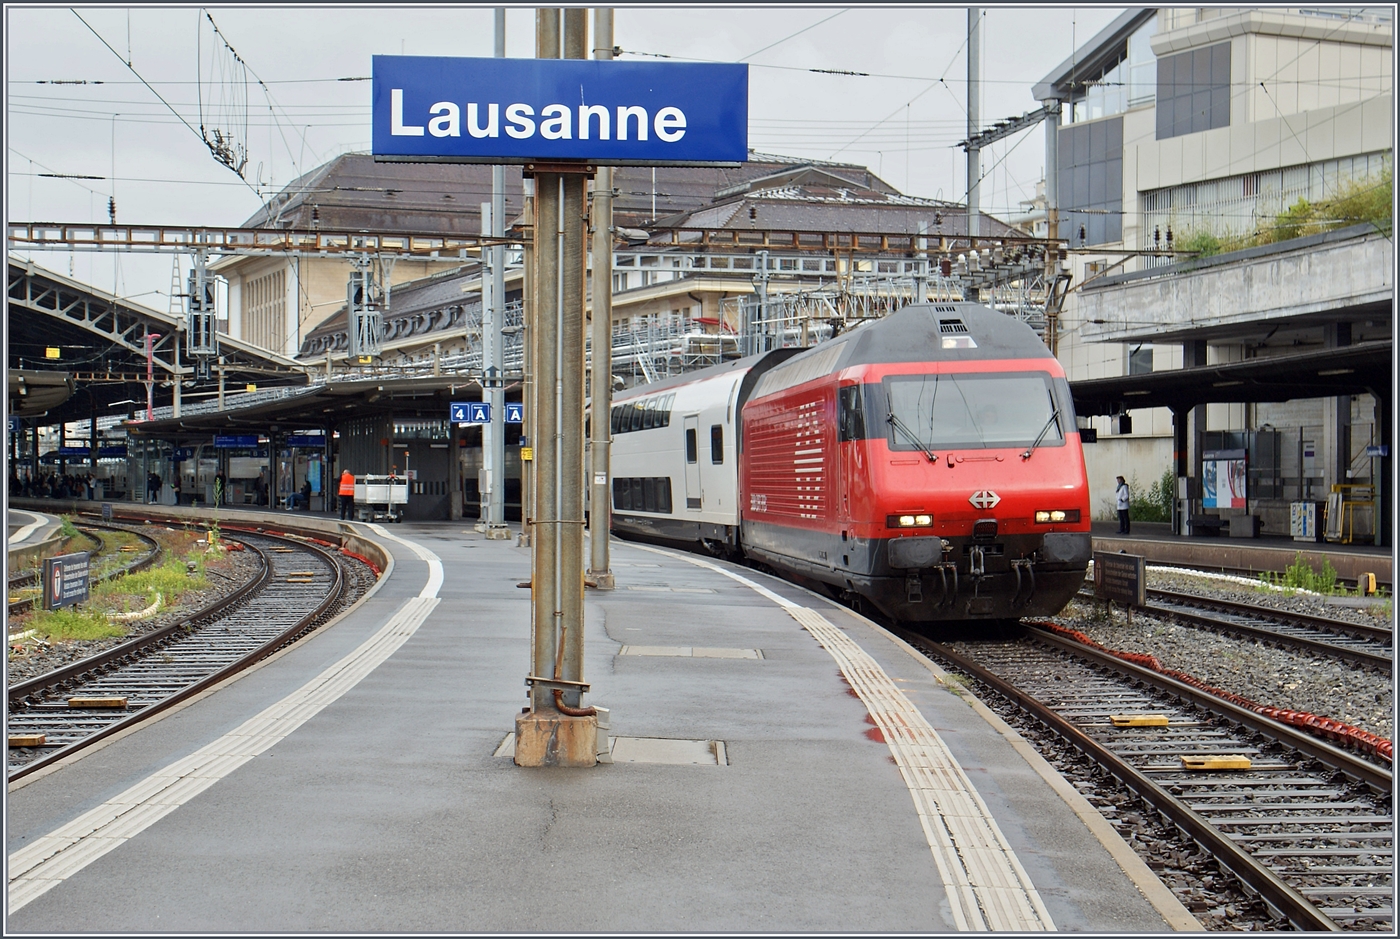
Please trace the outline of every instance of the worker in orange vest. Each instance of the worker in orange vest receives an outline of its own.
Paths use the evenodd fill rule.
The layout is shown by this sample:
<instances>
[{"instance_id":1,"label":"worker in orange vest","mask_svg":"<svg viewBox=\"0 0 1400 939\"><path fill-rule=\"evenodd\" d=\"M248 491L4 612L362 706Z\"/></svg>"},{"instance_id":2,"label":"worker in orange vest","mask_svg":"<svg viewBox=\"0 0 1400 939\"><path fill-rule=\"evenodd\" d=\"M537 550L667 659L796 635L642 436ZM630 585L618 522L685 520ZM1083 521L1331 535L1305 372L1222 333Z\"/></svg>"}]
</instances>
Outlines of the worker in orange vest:
<instances>
[{"instance_id":1,"label":"worker in orange vest","mask_svg":"<svg viewBox=\"0 0 1400 939\"><path fill-rule=\"evenodd\" d=\"M354 475L348 468L343 471L340 480L339 486L340 520L353 520L353 510L355 490L355 480Z\"/></svg>"}]
</instances>

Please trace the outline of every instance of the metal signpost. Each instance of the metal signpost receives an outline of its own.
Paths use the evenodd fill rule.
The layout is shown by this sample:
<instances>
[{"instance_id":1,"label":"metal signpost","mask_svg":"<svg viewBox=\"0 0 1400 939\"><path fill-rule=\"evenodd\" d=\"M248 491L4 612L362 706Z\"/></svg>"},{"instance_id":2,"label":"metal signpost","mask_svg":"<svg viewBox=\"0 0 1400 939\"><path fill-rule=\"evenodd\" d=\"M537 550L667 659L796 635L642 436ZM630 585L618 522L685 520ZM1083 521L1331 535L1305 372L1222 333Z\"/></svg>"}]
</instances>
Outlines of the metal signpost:
<instances>
[{"instance_id":1,"label":"metal signpost","mask_svg":"<svg viewBox=\"0 0 1400 939\"><path fill-rule=\"evenodd\" d=\"M582 680L584 560L584 324L588 219L587 181L601 165L734 165L747 160L748 70L744 64L599 62L611 53L611 12L599 16L598 59L587 61L588 27L585 8L536 10L536 59L375 56L373 60L373 153L378 161L523 164L531 211L525 318L530 447L522 446L522 460L533 458L533 491L523 512L532 528L532 660L527 682L530 705L516 720L517 765L591 766L598 761L598 714L581 700L590 687ZM594 188L594 316L603 320L595 336L594 391L610 390L610 366L596 352L609 346L610 258L611 254L610 177L605 174ZM507 422L524 419L524 409L490 395L485 402L452 402L452 422L492 424L491 401L500 401ZM597 505L607 502L607 410L594 419L602 482L592 480ZM493 198L490 225L493 235L503 222L500 204ZM497 19L497 50L503 51L503 20ZM501 298L497 281L488 289L494 306ZM606 520L594 539L606 542ZM492 426L492 442L503 435Z\"/></svg>"}]
</instances>

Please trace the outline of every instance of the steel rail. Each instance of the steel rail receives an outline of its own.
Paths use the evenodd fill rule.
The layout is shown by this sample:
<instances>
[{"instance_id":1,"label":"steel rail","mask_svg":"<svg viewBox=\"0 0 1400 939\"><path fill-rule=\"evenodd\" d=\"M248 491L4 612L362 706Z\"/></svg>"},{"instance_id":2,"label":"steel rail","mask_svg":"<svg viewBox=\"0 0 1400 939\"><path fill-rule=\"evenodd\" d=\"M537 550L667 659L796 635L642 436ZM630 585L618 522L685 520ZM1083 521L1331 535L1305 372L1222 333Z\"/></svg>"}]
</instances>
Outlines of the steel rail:
<instances>
[{"instance_id":1,"label":"steel rail","mask_svg":"<svg viewBox=\"0 0 1400 939\"><path fill-rule=\"evenodd\" d=\"M1393 630L1388 627L1361 624L1305 613L1278 610L1250 605L1246 603L1148 587L1147 594L1149 598L1158 597L1185 604L1207 606L1241 614L1264 618L1297 621L1317 629L1341 633L1389 644L1393 639Z\"/></svg>"},{"instance_id":2,"label":"steel rail","mask_svg":"<svg viewBox=\"0 0 1400 939\"><path fill-rule=\"evenodd\" d=\"M1105 746L1092 738L1046 705L952 649L922 637L905 633L903 638L938 655L1008 699L1104 768L1212 854L1212 856L1298 929L1309 931L1341 931L1341 927L1297 890L1239 846L1203 817ZM1073 644L1065 643L1075 655L1093 651ZM1114 669L1130 664L1107 656ZM1223 702L1213 698L1211 707ZM1163 677L1140 669L1154 678Z\"/></svg>"},{"instance_id":3,"label":"steel rail","mask_svg":"<svg viewBox=\"0 0 1400 939\"><path fill-rule=\"evenodd\" d=\"M1033 631L1037 639L1076 656L1089 659L1102 666L1122 672L1203 709L1227 718L1297 750L1334 768L1379 792L1388 793L1392 791L1392 772L1351 752L1335 746L1301 730L1264 716L1179 680L1039 628L1032 622L1026 622L1026 627Z\"/></svg>"},{"instance_id":4,"label":"steel rail","mask_svg":"<svg viewBox=\"0 0 1400 939\"><path fill-rule=\"evenodd\" d=\"M1175 620L1196 627L1223 632L1232 632L1313 652L1317 652L1355 664L1380 669L1389 674L1393 667L1393 654L1376 652L1363 648L1350 647L1303 635L1288 634L1262 625L1224 620L1200 613L1158 604L1148 604L1142 611ZM1253 616L1263 615L1241 604ZM1282 621L1292 617L1280 615L1278 619ZM1173 600L1168 602L1187 602Z\"/></svg>"},{"instance_id":5,"label":"steel rail","mask_svg":"<svg viewBox=\"0 0 1400 939\"><path fill-rule=\"evenodd\" d=\"M10 773L7 779L14 781L65 758L103 739L135 725L146 719L204 691L267 657L311 628L323 613L341 599L346 586L344 572L336 558L318 545L264 533L258 533L263 537L288 543L321 556L333 573L333 581L326 595L312 611L249 654L184 687L173 694L105 727L101 730L34 760ZM233 605L231 598L225 598L175 625L172 629L183 629L191 622L221 613ZM272 566L261 549L248 545L264 557L264 571L257 586L264 586L270 577ZM241 597L246 597L252 590L251 586L242 592ZM40 681L49 676L41 676L34 681Z\"/></svg>"}]
</instances>

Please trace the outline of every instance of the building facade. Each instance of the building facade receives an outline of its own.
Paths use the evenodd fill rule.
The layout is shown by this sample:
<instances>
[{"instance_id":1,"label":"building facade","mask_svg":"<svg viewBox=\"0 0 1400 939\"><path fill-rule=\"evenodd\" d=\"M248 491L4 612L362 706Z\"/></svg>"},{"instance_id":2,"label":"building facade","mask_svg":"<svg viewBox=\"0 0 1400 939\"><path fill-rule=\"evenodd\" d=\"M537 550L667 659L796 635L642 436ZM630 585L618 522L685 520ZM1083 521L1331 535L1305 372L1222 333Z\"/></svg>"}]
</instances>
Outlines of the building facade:
<instances>
[{"instance_id":1,"label":"building facade","mask_svg":"<svg viewBox=\"0 0 1400 939\"><path fill-rule=\"evenodd\" d=\"M1395 118L1392 83L1393 35L1389 8L1130 9L1034 86L1033 94L1052 111L1047 127L1047 200L1061 239L1074 248L1075 284L1064 305L1056 349L1072 381L1130 375L1391 339L1393 274L1375 289L1352 294L1344 283L1318 303L1270 306L1231 280L1225 264L1204 289L1228 300L1229 314L1147 302L1146 285L1113 293L1122 306L1106 312L1099 299L1088 303L1095 286L1171 263L1170 250L1214 251L1273 244L1282 252L1289 237L1348 226L1357 220L1307 215L1308 225L1288 226L1308 208L1390 185ZM1244 449L1250 453L1250 513L1260 515L1266 532L1287 534L1289 501L1325 498L1334 485L1374 484L1381 407L1377 396L1208 405L1192 410L1187 482L1174 482L1184 517L1202 510L1198 476L1203 451ZM1106 514L1115 475L1136 477L1140 487L1175 473L1172 414L1162 408L1093 419L1101 443L1087 450L1096 515ZM1333 279L1379 249L1359 231L1356 243L1333 248L1336 263L1309 276ZM1160 279L1185 276L1176 266Z\"/></svg>"}]
</instances>

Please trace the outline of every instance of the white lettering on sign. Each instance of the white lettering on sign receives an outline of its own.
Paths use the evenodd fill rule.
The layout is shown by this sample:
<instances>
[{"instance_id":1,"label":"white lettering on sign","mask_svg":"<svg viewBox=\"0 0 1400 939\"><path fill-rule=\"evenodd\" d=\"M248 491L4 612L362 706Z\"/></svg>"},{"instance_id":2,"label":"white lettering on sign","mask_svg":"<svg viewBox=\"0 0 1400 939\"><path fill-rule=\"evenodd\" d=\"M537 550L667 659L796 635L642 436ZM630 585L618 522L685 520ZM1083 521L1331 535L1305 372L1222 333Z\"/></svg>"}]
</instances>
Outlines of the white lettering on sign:
<instances>
[{"instance_id":1,"label":"white lettering on sign","mask_svg":"<svg viewBox=\"0 0 1400 939\"><path fill-rule=\"evenodd\" d=\"M488 104L487 109L488 114L486 127L482 128L479 124L479 105L475 103L468 103L467 107L468 121L468 130L473 138L499 137L499 106L496 102Z\"/></svg>"},{"instance_id":2,"label":"white lettering on sign","mask_svg":"<svg viewBox=\"0 0 1400 939\"><path fill-rule=\"evenodd\" d=\"M548 104L537 113L530 104L516 102L504 106L505 131L510 137L523 140L537 135L548 140L574 140L573 111L563 104ZM644 107L620 105L615 108L616 140L647 141L653 129L658 140L675 144L686 135L687 117L678 107L662 107L652 117ZM425 124L405 124L403 89L391 89L391 135L396 136L424 136L425 132L437 138L461 137L462 105L450 101L437 101L426 110ZM594 139L612 141L614 126L612 113L606 105L580 105L577 112L579 140ZM465 102L467 132L475 139L500 137L502 106L497 102L485 103L485 122L483 126L481 102Z\"/></svg>"},{"instance_id":3,"label":"white lettering on sign","mask_svg":"<svg viewBox=\"0 0 1400 939\"><path fill-rule=\"evenodd\" d=\"M403 122L403 89L391 89L391 134L397 136L422 136L424 132L423 126L405 126Z\"/></svg>"},{"instance_id":4,"label":"white lettering on sign","mask_svg":"<svg viewBox=\"0 0 1400 939\"><path fill-rule=\"evenodd\" d=\"M460 137L460 111L457 105L451 102L438 102L429 109L430 115L436 115L429 121L428 126L429 133L436 137Z\"/></svg>"},{"instance_id":5,"label":"white lettering on sign","mask_svg":"<svg viewBox=\"0 0 1400 939\"><path fill-rule=\"evenodd\" d=\"M508 123L506 129L508 135L517 139L527 139L535 134L535 122L529 118L535 113L531 106L520 103L508 105L505 111L505 116Z\"/></svg>"}]
</instances>

